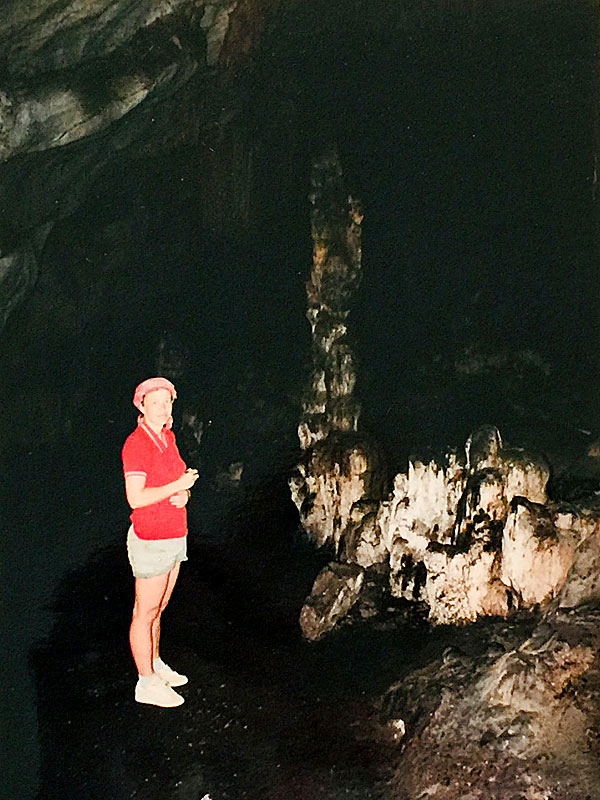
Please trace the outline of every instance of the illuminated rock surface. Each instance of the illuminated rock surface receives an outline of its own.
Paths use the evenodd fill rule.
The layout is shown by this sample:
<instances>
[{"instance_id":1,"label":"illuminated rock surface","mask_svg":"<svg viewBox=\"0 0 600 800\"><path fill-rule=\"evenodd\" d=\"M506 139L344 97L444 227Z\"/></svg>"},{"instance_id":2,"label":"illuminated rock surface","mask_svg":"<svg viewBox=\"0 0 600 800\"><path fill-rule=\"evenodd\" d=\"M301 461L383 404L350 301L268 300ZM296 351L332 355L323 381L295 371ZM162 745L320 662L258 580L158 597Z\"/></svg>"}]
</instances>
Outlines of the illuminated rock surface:
<instances>
[{"instance_id":1,"label":"illuminated rock surface","mask_svg":"<svg viewBox=\"0 0 600 800\"><path fill-rule=\"evenodd\" d=\"M364 485L352 494L353 478L330 465L319 481L318 469L313 469L314 498L348 498L341 514L340 506L325 508L323 502L302 522L318 544L347 541L348 545L341 558L367 569L375 564L388 563L390 596L424 603L433 624L453 624L473 621L482 616L508 617L517 609L534 609L551 601L558 593L596 596L596 574L593 566L577 579L585 584L562 590L579 548L590 555L576 558L580 565L587 557L592 562L600 515L592 508L581 506L566 516L555 504L542 505L549 472L546 464L521 452L500 450L494 453L492 468L489 458L478 461L470 470L451 455L446 465L410 463L407 473L397 475L390 498L379 505L364 502ZM326 487L329 474L337 476L338 485Z\"/></svg>"},{"instance_id":2,"label":"illuminated rock surface","mask_svg":"<svg viewBox=\"0 0 600 800\"><path fill-rule=\"evenodd\" d=\"M568 800L598 796L598 739L600 676L597 660L598 640L598 609L584 608L573 614L553 613L547 616L524 641L518 643L518 627L497 629L488 658L474 659L456 650L391 688L383 704L387 717L407 720L401 765L396 774L395 800L429 797L445 800L525 797L539 799L552 797Z\"/></svg>"}]
</instances>

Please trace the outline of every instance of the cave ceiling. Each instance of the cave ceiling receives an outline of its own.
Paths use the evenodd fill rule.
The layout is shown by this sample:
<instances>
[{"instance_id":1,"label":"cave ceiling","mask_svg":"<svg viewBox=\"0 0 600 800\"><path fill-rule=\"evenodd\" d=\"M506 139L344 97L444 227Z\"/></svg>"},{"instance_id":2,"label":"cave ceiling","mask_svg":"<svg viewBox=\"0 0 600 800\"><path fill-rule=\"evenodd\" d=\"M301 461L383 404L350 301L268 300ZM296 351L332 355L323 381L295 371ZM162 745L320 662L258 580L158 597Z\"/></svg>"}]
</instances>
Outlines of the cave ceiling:
<instances>
[{"instance_id":1,"label":"cave ceiling","mask_svg":"<svg viewBox=\"0 0 600 800\"><path fill-rule=\"evenodd\" d=\"M375 49L382 36L388 43L430 24L431 20L449 13L473 14L477 4L463 0L412 0L398 5L387 2L300 2L293 0L4 0L0 17L0 329L38 281L40 253L54 225L76 213L106 172L138 159L152 159L222 134L253 103L249 83L268 59L271 67L263 73L273 92L291 98L325 84L328 78L303 76L288 51L313 49L311 64L326 74L338 69L334 80L343 81L343 65L333 63L338 40L348 39L347 52ZM325 96L315 94L315 119ZM485 7L502 7L501 0L491 0ZM272 67L282 62L280 73ZM358 58L352 68L360 69Z\"/></svg>"},{"instance_id":2,"label":"cave ceiling","mask_svg":"<svg viewBox=\"0 0 600 800\"><path fill-rule=\"evenodd\" d=\"M278 0L218 0L210 3L187 0L5 0L0 13L0 321L0 328L37 282L39 255L54 224L76 212L108 167L143 157L150 158L196 140L202 128L215 129L236 115L234 98L241 92L230 88L245 71L258 47L263 29L278 7Z\"/></svg>"}]
</instances>

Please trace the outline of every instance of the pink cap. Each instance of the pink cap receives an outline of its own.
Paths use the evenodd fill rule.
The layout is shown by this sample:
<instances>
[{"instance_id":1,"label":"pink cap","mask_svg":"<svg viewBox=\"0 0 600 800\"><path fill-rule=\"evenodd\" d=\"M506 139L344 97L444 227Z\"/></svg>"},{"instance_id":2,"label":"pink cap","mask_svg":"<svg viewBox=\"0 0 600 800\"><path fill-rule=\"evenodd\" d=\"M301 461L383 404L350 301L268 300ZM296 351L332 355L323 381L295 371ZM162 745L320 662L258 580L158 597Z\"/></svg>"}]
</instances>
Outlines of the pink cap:
<instances>
[{"instance_id":1,"label":"pink cap","mask_svg":"<svg viewBox=\"0 0 600 800\"><path fill-rule=\"evenodd\" d=\"M176 390L173 384L167 379L163 377L154 377L145 380L136 387L133 398L133 404L139 411L143 411L143 407L142 403L144 398L148 393L160 389L167 389L170 393L173 400L175 400L177 396Z\"/></svg>"}]
</instances>

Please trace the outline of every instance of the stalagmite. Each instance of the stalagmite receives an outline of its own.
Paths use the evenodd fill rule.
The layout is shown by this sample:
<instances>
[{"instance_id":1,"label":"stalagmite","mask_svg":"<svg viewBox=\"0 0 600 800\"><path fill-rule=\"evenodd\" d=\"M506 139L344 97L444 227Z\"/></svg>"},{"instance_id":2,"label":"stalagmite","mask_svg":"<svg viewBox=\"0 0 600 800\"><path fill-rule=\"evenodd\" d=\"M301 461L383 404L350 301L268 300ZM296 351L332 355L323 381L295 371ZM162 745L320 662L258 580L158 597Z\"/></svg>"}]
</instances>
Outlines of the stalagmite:
<instances>
[{"instance_id":1,"label":"stalagmite","mask_svg":"<svg viewBox=\"0 0 600 800\"><path fill-rule=\"evenodd\" d=\"M313 260L311 273L306 286L308 301L307 317L311 326L312 336L313 370L309 390L305 399L299 435L301 445L305 450L335 431L352 432L357 430L360 407L353 395L356 378L353 353L347 341L346 320L349 314L351 297L361 280L361 233L362 213L359 202L344 194L341 165L336 151L332 148L313 164L311 179L311 227L313 243Z\"/></svg>"},{"instance_id":2,"label":"stalagmite","mask_svg":"<svg viewBox=\"0 0 600 800\"><path fill-rule=\"evenodd\" d=\"M328 546L351 565L332 564L319 575L301 614L301 626L307 638L317 639L345 615L358 596L363 580L363 567L386 557L375 522L377 506L383 492L383 470L378 450L367 437L357 432L360 406L354 395L356 376L354 355L347 339L347 322L352 296L361 280L361 233L362 211L358 202L345 194L340 163L336 150L330 149L314 163L311 176L311 224L313 244L312 269L306 286L308 302L307 316L312 332L312 370L298 431L300 444L305 454L289 483L293 500L299 511L302 526L317 546Z\"/></svg>"},{"instance_id":3,"label":"stalagmite","mask_svg":"<svg viewBox=\"0 0 600 800\"><path fill-rule=\"evenodd\" d=\"M301 522L311 539L319 546L330 544L339 552L354 504L365 499L379 499L381 495L381 468L378 453L368 438L357 433L360 406L354 395L356 376L354 355L347 339L347 322L352 296L361 280L361 230L362 214L359 202L345 194L341 167L336 149L330 149L314 163L311 176L311 225L313 244L312 269L306 286L308 303L307 317L311 326L313 364L298 434L305 457L290 481L292 497L300 512Z\"/></svg>"},{"instance_id":4,"label":"stalagmite","mask_svg":"<svg viewBox=\"0 0 600 800\"><path fill-rule=\"evenodd\" d=\"M369 459L365 449L339 450L333 461L330 438L316 443L297 475L296 499L303 497L301 511L304 527L318 544L333 543L338 561L372 573L392 597L422 603L432 624L468 623L485 616L508 617L519 609L547 608L552 603L570 608L600 598L600 508L597 504L560 506L547 502L546 487L550 472L544 460L518 449L503 447L499 432L490 425L473 433L466 444L464 458L451 451L443 463L411 461L406 472L396 475L390 496L377 502L374 486L367 481ZM321 613L322 634L342 618L339 608L352 605L336 601L336 613ZM310 626L313 639L317 624L313 613ZM331 564L327 569L332 585L334 571ZM307 604L316 603L314 590Z\"/></svg>"}]
</instances>

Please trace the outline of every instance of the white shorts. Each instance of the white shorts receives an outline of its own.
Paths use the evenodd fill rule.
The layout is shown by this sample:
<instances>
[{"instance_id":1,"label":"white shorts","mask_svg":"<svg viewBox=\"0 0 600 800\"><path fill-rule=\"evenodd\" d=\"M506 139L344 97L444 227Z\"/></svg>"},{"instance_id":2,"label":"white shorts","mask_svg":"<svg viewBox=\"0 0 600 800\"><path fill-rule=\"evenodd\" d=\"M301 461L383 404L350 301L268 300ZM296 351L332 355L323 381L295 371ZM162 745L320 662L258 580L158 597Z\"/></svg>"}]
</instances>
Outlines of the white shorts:
<instances>
[{"instance_id":1,"label":"white shorts","mask_svg":"<svg viewBox=\"0 0 600 800\"><path fill-rule=\"evenodd\" d=\"M148 578L166 574L178 563L187 560L187 535L182 537L158 540L147 540L139 538L135 533L131 525L127 537L127 548L129 560L135 578Z\"/></svg>"}]
</instances>

